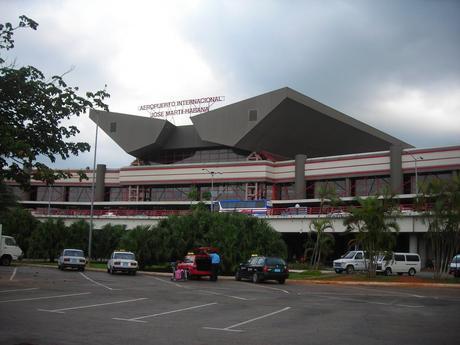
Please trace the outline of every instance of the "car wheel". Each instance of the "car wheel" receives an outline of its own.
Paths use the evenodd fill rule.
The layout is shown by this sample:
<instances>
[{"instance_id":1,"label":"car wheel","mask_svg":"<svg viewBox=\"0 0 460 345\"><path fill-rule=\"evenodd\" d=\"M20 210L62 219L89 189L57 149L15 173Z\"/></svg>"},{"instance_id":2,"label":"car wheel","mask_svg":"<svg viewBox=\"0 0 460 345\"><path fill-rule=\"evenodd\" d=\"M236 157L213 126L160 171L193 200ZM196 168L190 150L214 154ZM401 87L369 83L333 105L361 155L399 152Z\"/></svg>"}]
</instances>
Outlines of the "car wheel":
<instances>
[{"instance_id":1,"label":"car wheel","mask_svg":"<svg viewBox=\"0 0 460 345\"><path fill-rule=\"evenodd\" d=\"M113 275L115 273L112 267L111 266L110 271L109 273Z\"/></svg>"},{"instance_id":2,"label":"car wheel","mask_svg":"<svg viewBox=\"0 0 460 345\"><path fill-rule=\"evenodd\" d=\"M278 280L279 284L284 284L285 283L285 279L283 278L284 279L280 279Z\"/></svg>"},{"instance_id":3,"label":"car wheel","mask_svg":"<svg viewBox=\"0 0 460 345\"><path fill-rule=\"evenodd\" d=\"M258 283L260 282L260 278L258 274L256 273L254 273L252 277L253 284L254 283Z\"/></svg>"},{"instance_id":4,"label":"car wheel","mask_svg":"<svg viewBox=\"0 0 460 345\"><path fill-rule=\"evenodd\" d=\"M460 271L455 271L454 273L454 277L458 278L459 276L460 278Z\"/></svg>"},{"instance_id":5,"label":"car wheel","mask_svg":"<svg viewBox=\"0 0 460 345\"><path fill-rule=\"evenodd\" d=\"M237 271L235 275L235 280L237 281L241 281L241 277L239 271Z\"/></svg>"},{"instance_id":6,"label":"car wheel","mask_svg":"<svg viewBox=\"0 0 460 345\"><path fill-rule=\"evenodd\" d=\"M416 270L414 268L410 268L408 272L409 277L410 276L414 276L416 274Z\"/></svg>"},{"instance_id":7,"label":"car wheel","mask_svg":"<svg viewBox=\"0 0 460 345\"><path fill-rule=\"evenodd\" d=\"M11 263L11 258L8 256L6 255L2 257L1 260L1 265L5 266L9 266Z\"/></svg>"},{"instance_id":8,"label":"car wheel","mask_svg":"<svg viewBox=\"0 0 460 345\"><path fill-rule=\"evenodd\" d=\"M384 276L390 276L392 273L392 271L390 267L387 267L385 270L384 274L386 275Z\"/></svg>"},{"instance_id":9,"label":"car wheel","mask_svg":"<svg viewBox=\"0 0 460 345\"><path fill-rule=\"evenodd\" d=\"M134 277L137 273L137 271L133 271L132 274Z\"/></svg>"},{"instance_id":10,"label":"car wheel","mask_svg":"<svg viewBox=\"0 0 460 345\"><path fill-rule=\"evenodd\" d=\"M110 273L110 269L108 267L107 269L107 273Z\"/></svg>"},{"instance_id":11,"label":"car wheel","mask_svg":"<svg viewBox=\"0 0 460 345\"><path fill-rule=\"evenodd\" d=\"M62 266L60 265L59 265L56 267L60 270L62 270Z\"/></svg>"},{"instance_id":12,"label":"car wheel","mask_svg":"<svg viewBox=\"0 0 460 345\"><path fill-rule=\"evenodd\" d=\"M352 265L348 265L346 268L346 273L348 274L352 274L354 271L354 267Z\"/></svg>"},{"instance_id":13,"label":"car wheel","mask_svg":"<svg viewBox=\"0 0 460 345\"><path fill-rule=\"evenodd\" d=\"M84 272L85 270L85 268L83 267L79 269L81 270L80 271Z\"/></svg>"}]
</instances>

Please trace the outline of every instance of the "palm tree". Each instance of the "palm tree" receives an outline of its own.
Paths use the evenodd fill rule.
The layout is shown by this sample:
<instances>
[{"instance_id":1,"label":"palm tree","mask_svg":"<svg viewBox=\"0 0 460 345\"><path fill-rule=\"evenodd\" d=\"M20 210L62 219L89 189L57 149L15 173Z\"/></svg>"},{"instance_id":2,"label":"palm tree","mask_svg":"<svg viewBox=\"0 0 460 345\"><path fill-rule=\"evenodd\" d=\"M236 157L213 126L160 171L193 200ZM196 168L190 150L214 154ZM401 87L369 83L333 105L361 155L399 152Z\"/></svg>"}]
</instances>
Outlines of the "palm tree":
<instances>
[{"instance_id":1,"label":"palm tree","mask_svg":"<svg viewBox=\"0 0 460 345\"><path fill-rule=\"evenodd\" d=\"M456 174L451 180L432 180L422 186L422 198L421 202L427 206L424 215L425 220L428 224L428 231L427 236L430 240L432 246L434 263L434 278L439 279L448 272L449 262L460 247L460 175Z\"/></svg>"},{"instance_id":2,"label":"palm tree","mask_svg":"<svg viewBox=\"0 0 460 345\"><path fill-rule=\"evenodd\" d=\"M316 233L316 238L315 245L313 249L311 262L313 267L316 269L318 269L321 258L321 254L324 254L328 252L335 241L332 235L325 232L328 229L333 229L332 224L329 219L323 218L319 218L312 221L310 225L310 231Z\"/></svg>"},{"instance_id":3,"label":"palm tree","mask_svg":"<svg viewBox=\"0 0 460 345\"><path fill-rule=\"evenodd\" d=\"M310 225L310 231L316 233L316 239L314 247L312 249L312 256L310 262L311 266L315 267L315 269L318 269L321 258L321 253L328 251L330 247L334 242L333 236L326 235L325 231L328 229L333 229L332 222L327 218L322 218L326 206L331 205L335 206L339 204L340 200L337 195L336 191L330 184L322 184L317 192L320 200L320 204L318 218L312 221ZM306 248L306 250L312 248Z\"/></svg>"},{"instance_id":4,"label":"palm tree","mask_svg":"<svg viewBox=\"0 0 460 345\"><path fill-rule=\"evenodd\" d=\"M361 244L369 259L368 276L374 277L376 268L375 261L375 257L379 254L391 252L396 242L396 233L399 232L399 226L395 219L390 218L394 207L394 203L392 198L387 196L375 197L357 198L360 207L351 208L351 214L344 220L344 224L347 228L347 232L357 232L356 236L357 242Z\"/></svg>"}]
</instances>

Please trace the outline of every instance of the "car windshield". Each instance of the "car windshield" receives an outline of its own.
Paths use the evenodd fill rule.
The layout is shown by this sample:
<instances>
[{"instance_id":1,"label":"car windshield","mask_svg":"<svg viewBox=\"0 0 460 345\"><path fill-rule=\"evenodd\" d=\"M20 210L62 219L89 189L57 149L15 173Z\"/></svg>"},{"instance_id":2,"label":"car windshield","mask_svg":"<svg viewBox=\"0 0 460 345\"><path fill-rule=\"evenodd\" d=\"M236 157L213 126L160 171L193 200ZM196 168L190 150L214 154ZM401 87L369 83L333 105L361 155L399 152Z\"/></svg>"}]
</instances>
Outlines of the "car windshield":
<instances>
[{"instance_id":1,"label":"car windshield","mask_svg":"<svg viewBox=\"0 0 460 345\"><path fill-rule=\"evenodd\" d=\"M183 261L185 263L193 263L194 261L193 257L189 256L186 256Z\"/></svg>"},{"instance_id":2,"label":"car windshield","mask_svg":"<svg viewBox=\"0 0 460 345\"><path fill-rule=\"evenodd\" d=\"M279 265L283 265L284 267L285 263L284 260L280 258L267 258L266 261L266 265L270 266Z\"/></svg>"},{"instance_id":3,"label":"car windshield","mask_svg":"<svg viewBox=\"0 0 460 345\"><path fill-rule=\"evenodd\" d=\"M350 259L354 258L354 257L356 253L356 251L351 251L349 252L342 258L346 259Z\"/></svg>"},{"instance_id":4,"label":"car windshield","mask_svg":"<svg viewBox=\"0 0 460 345\"><path fill-rule=\"evenodd\" d=\"M65 256L78 257L83 257L84 255L82 250L65 250L63 255Z\"/></svg>"},{"instance_id":5,"label":"car windshield","mask_svg":"<svg viewBox=\"0 0 460 345\"><path fill-rule=\"evenodd\" d=\"M452 263L460 263L460 255L455 256L452 260Z\"/></svg>"},{"instance_id":6,"label":"car windshield","mask_svg":"<svg viewBox=\"0 0 460 345\"><path fill-rule=\"evenodd\" d=\"M130 253L115 253L114 255L114 259L121 259L130 260L134 260L135 258L134 254Z\"/></svg>"}]
</instances>

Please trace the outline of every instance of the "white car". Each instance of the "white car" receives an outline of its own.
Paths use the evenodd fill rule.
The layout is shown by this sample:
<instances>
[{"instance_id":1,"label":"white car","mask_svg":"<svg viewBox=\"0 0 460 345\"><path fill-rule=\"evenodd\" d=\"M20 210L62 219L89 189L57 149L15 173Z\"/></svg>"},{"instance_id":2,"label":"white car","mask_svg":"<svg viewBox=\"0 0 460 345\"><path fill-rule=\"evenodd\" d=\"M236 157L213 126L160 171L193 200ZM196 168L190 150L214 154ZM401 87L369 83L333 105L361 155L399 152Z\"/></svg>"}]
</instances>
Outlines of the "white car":
<instances>
[{"instance_id":1,"label":"white car","mask_svg":"<svg viewBox=\"0 0 460 345\"><path fill-rule=\"evenodd\" d=\"M131 252L121 251L114 251L111 256L107 264L107 272L111 274L118 272L126 272L129 274L135 275L138 269L138 263L135 259L135 255Z\"/></svg>"},{"instance_id":2,"label":"white car","mask_svg":"<svg viewBox=\"0 0 460 345\"><path fill-rule=\"evenodd\" d=\"M454 257L451 262L449 268L449 274L455 275L453 276L456 277L460 277L460 254L459 254L455 256Z\"/></svg>"},{"instance_id":3,"label":"white car","mask_svg":"<svg viewBox=\"0 0 460 345\"><path fill-rule=\"evenodd\" d=\"M365 257L364 251L350 251L343 256L339 259L333 261L333 267L336 273L341 273L344 271L349 274L355 271L363 271L367 269L368 265L368 261Z\"/></svg>"},{"instance_id":4,"label":"white car","mask_svg":"<svg viewBox=\"0 0 460 345\"><path fill-rule=\"evenodd\" d=\"M81 271L85 271L86 260L84 256L84 252L79 249L64 249L58 259L58 269L63 270L66 268L74 268Z\"/></svg>"}]
</instances>

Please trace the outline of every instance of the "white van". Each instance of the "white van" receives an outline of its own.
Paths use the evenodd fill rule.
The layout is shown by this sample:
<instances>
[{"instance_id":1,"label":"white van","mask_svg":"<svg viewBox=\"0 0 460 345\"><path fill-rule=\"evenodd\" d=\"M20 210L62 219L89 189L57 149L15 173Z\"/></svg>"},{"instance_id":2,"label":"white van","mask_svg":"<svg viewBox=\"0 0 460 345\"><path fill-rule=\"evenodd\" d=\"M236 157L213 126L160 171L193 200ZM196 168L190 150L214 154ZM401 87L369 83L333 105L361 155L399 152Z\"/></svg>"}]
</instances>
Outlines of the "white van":
<instances>
[{"instance_id":1,"label":"white van","mask_svg":"<svg viewBox=\"0 0 460 345\"><path fill-rule=\"evenodd\" d=\"M355 271L363 271L367 269L369 260L365 258L365 251L349 251L343 256L339 259L333 261L333 267L336 273L340 274L344 271L349 274Z\"/></svg>"},{"instance_id":2,"label":"white van","mask_svg":"<svg viewBox=\"0 0 460 345\"><path fill-rule=\"evenodd\" d=\"M383 273L386 275L391 275L395 273L399 275L406 273L410 276L414 275L421 270L421 262L419 254L415 253L398 253L394 252L396 253L391 254L386 257L382 255L377 258L377 266L376 273Z\"/></svg>"}]
</instances>

